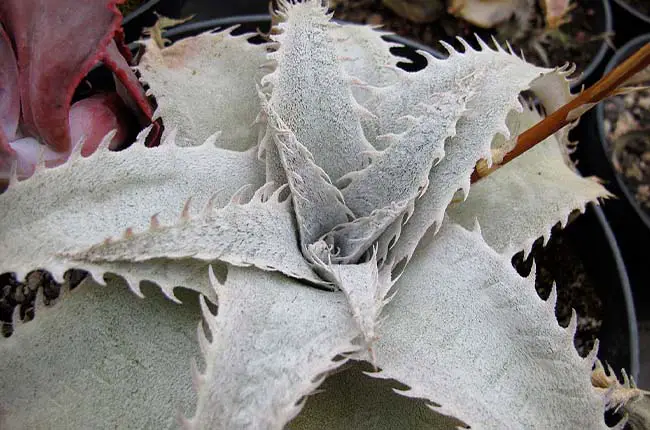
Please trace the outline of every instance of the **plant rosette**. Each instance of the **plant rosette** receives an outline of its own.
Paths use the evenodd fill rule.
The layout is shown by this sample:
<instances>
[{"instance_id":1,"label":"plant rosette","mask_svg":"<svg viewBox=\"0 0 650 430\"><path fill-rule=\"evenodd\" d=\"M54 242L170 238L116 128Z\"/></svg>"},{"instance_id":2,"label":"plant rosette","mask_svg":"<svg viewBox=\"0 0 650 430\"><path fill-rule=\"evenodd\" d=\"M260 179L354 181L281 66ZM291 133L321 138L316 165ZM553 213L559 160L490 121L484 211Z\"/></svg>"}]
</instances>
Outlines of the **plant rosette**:
<instances>
[{"instance_id":1,"label":"plant rosette","mask_svg":"<svg viewBox=\"0 0 650 430\"><path fill-rule=\"evenodd\" d=\"M183 427L236 429L416 427L452 428L463 423L474 428L608 428L604 414L643 395L625 375L622 383L599 363L597 346L582 358L573 345L577 316L562 328L555 319L555 290L543 301L534 290L534 276L520 277L510 262L515 252L528 252L538 237L548 238L554 224L566 225L571 214L610 195L596 179L579 176L567 156L571 146L564 128L476 183L470 180L478 162L498 163L510 154L519 135L542 118L519 94L531 90L550 112L572 100L567 68L539 68L498 46L453 50L444 61L422 51L428 65L417 73L401 70L381 32L365 26L335 24L320 1L279 2L269 43L249 44L252 34L234 35L231 29L191 36L166 47L163 38L147 39L137 69L157 103L156 115L165 126L160 147L146 148L147 128L128 149L109 151L110 134L91 156L74 153L64 164L50 168L39 164L30 178L13 178L0 199L0 273L13 272L19 281L35 269L47 270L59 282L70 269L86 270L90 276L47 308L38 298L34 320L21 324L0 345L2 425L9 428L67 427L173 427L177 417ZM316 391L322 382L342 390L342 396L319 397Z\"/></svg>"}]
</instances>

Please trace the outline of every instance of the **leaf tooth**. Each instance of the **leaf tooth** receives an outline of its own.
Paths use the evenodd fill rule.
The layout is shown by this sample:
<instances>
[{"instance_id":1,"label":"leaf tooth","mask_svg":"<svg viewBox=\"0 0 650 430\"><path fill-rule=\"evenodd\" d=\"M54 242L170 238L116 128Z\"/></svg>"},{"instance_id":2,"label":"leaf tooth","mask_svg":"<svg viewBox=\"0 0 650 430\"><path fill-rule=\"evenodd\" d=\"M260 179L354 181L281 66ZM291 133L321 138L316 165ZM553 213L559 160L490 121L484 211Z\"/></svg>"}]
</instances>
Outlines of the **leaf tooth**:
<instances>
[{"instance_id":1,"label":"leaf tooth","mask_svg":"<svg viewBox=\"0 0 650 430\"><path fill-rule=\"evenodd\" d=\"M133 236L134 238L134 232L132 227L128 227L124 232L122 236L123 239L131 239Z\"/></svg>"},{"instance_id":2,"label":"leaf tooth","mask_svg":"<svg viewBox=\"0 0 650 430\"><path fill-rule=\"evenodd\" d=\"M189 221L190 219L190 210L192 198L191 195L186 201L183 208L179 218L179 223L184 223Z\"/></svg>"},{"instance_id":3,"label":"leaf tooth","mask_svg":"<svg viewBox=\"0 0 650 430\"><path fill-rule=\"evenodd\" d=\"M198 146L210 145L214 146L219 138L221 137L222 133L221 131L216 131L205 139L201 145Z\"/></svg>"},{"instance_id":4,"label":"leaf tooth","mask_svg":"<svg viewBox=\"0 0 650 430\"><path fill-rule=\"evenodd\" d=\"M253 184L246 184L237 190L233 195L230 200L229 204L242 205L246 204L250 202L256 198L257 192L264 188L267 184L264 185L259 189L252 194L251 193L253 189Z\"/></svg>"},{"instance_id":5,"label":"leaf tooth","mask_svg":"<svg viewBox=\"0 0 650 430\"><path fill-rule=\"evenodd\" d=\"M465 50L464 49L464 53L475 51L469 43L463 38L459 36L456 37L456 38L463 46Z\"/></svg>"},{"instance_id":6,"label":"leaf tooth","mask_svg":"<svg viewBox=\"0 0 650 430\"><path fill-rule=\"evenodd\" d=\"M492 49L480 36L476 35L475 36L475 37L480 47L480 51L490 50ZM498 51L500 47L500 46L494 37L492 39L494 43L497 48Z\"/></svg>"},{"instance_id":7,"label":"leaf tooth","mask_svg":"<svg viewBox=\"0 0 650 430\"><path fill-rule=\"evenodd\" d=\"M599 343L599 339L596 339L592 348L589 352L585 358L584 356L583 363L585 364L585 368L589 371L590 371L594 368L593 367L598 359Z\"/></svg>"},{"instance_id":8,"label":"leaf tooth","mask_svg":"<svg viewBox=\"0 0 650 430\"><path fill-rule=\"evenodd\" d=\"M239 202L242 204L257 202L263 203L267 201L270 195L273 191L275 187L275 182L269 181L256 190L250 198L246 199L245 197Z\"/></svg>"},{"instance_id":9,"label":"leaf tooth","mask_svg":"<svg viewBox=\"0 0 650 430\"><path fill-rule=\"evenodd\" d=\"M67 162L74 162L82 158L81 152L86 139L83 135L74 145L68 158ZM117 130L112 130L104 136L99 146L109 145ZM106 150L109 148L106 146Z\"/></svg>"},{"instance_id":10,"label":"leaf tooth","mask_svg":"<svg viewBox=\"0 0 650 430\"><path fill-rule=\"evenodd\" d=\"M427 51L422 50L418 50L418 54L424 57L429 65L432 64L439 63L444 60L442 60L438 58L431 53Z\"/></svg>"},{"instance_id":11,"label":"leaf tooth","mask_svg":"<svg viewBox=\"0 0 650 430\"><path fill-rule=\"evenodd\" d=\"M571 336L569 337L573 340L575 336L577 329L577 315L576 311L572 307L572 311L569 323L566 329L566 332Z\"/></svg>"},{"instance_id":12,"label":"leaf tooth","mask_svg":"<svg viewBox=\"0 0 650 430\"><path fill-rule=\"evenodd\" d=\"M281 203L285 202L290 205L290 200L289 184L285 183L273 191L264 201L272 201L276 203Z\"/></svg>"},{"instance_id":13,"label":"leaf tooth","mask_svg":"<svg viewBox=\"0 0 650 430\"><path fill-rule=\"evenodd\" d=\"M89 275L93 281L100 285L106 287L107 283L103 276L105 272L102 270L95 268L87 268L83 270L89 271Z\"/></svg>"},{"instance_id":14,"label":"leaf tooth","mask_svg":"<svg viewBox=\"0 0 650 430\"><path fill-rule=\"evenodd\" d=\"M117 133L117 129L112 129L103 137L100 143L97 148L96 152L100 151L107 152L110 150L110 145L114 138ZM80 141L75 149L79 151L78 154L81 155L81 150L83 142ZM144 134L144 138L148 135L148 130L145 135L144 131L138 134L138 139L142 135Z\"/></svg>"},{"instance_id":15,"label":"leaf tooth","mask_svg":"<svg viewBox=\"0 0 650 430\"><path fill-rule=\"evenodd\" d=\"M217 332L218 334L218 325L216 320L207 305L205 297L201 295L200 300L200 305L203 317L203 319L208 326L210 331L213 338Z\"/></svg>"},{"instance_id":16,"label":"leaf tooth","mask_svg":"<svg viewBox=\"0 0 650 430\"><path fill-rule=\"evenodd\" d=\"M140 281L132 276L125 274L126 275L121 275L125 281L131 291L137 296L142 299L146 298L145 297L141 290L140 285ZM169 296L166 291L162 289L166 296L170 297ZM175 297L171 297L169 298L175 299ZM177 299L173 301L179 302Z\"/></svg>"},{"instance_id":17,"label":"leaf tooth","mask_svg":"<svg viewBox=\"0 0 650 430\"><path fill-rule=\"evenodd\" d=\"M151 216L149 225L149 229L151 230L155 230L160 228L161 226L160 222L158 218L158 214L155 214Z\"/></svg>"},{"instance_id":18,"label":"leaf tooth","mask_svg":"<svg viewBox=\"0 0 650 430\"><path fill-rule=\"evenodd\" d=\"M452 55L457 55L458 53L454 47L446 41L440 40L439 42L444 48L448 53L449 57L454 56Z\"/></svg>"}]
</instances>

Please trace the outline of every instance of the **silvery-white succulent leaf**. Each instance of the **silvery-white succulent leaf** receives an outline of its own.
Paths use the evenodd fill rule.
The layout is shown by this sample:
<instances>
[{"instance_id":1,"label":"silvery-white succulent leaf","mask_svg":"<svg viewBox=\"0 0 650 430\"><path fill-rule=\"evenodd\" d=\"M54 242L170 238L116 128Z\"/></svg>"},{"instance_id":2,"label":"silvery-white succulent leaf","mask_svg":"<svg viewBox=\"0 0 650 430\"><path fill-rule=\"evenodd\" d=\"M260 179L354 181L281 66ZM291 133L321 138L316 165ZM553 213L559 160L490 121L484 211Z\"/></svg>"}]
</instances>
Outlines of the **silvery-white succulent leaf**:
<instances>
[{"instance_id":1,"label":"silvery-white succulent leaf","mask_svg":"<svg viewBox=\"0 0 650 430\"><path fill-rule=\"evenodd\" d=\"M445 156L431 171L428 178L430 187L435 187L436 191L427 193L416 201L414 214L402 228L400 240L389 254L389 258L398 261L410 258L419 240L432 225L440 226L447 206L460 188L466 197L470 188L470 178L477 162L483 158L491 164L491 144L496 134L510 138L506 122L509 111L523 109L518 98L521 92L533 86L542 94L546 87L537 85L542 78L568 88L568 83L562 70L543 69L524 62L519 58L500 49L494 51L484 44L481 51L475 51L468 46L465 53L456 52L450 47L450 55L448 60L430 59L431 64L422 71L439 70L442 78L429 78L440 82L432 85L457 85L461 82L480 88L467 103L467 109L456 125L456 135L445 143ZM426 87L420 90L426 94ZM509 79L501 78L509 75Z\"/></svg>"},{"instance_id":2,"label":"silvery-white succulent leaf","mask_svg":"<svg viewBox=\"0 0 650 430\"><path fill-rule=\"evenodd\" d=\"M297 140L295 135L286 125L277 113L265 100L264 107L268 121L269 131L275 144L286 178L292 193L293 205L300 235L301 247L305 250L320 237L331 230L336 226L347 222L352 216L344 202L341 193L332 183L327 174L314 162L312 154Z\"/></svg>"},{"instance_id":3,"label":"silvery-white succulent leaf","mask_svg":"<svg viewBox=\"0 0 650 430\"><path fill-rule=\"evenodd\" d=\"M200 356L196 335L196 326L200 319L197 295L186 291L182 294L183 306L167 300L154 286L145 290L146 299L137 298L124 284L114 281L103 287L87 279L75 289L62 295L52 307L42 304L43 296L38 294L35 320L17 326L9 339L0 338L0 427L4 429L72 429L141 428L176 429L178 413L191 411L197 398L192 388L191 358ZM202 278L207 284L207 271Z\"/></svg>"},{"instance_id":4,"label":"silvery-white succulent leaf","mask_svg":"<svg viewBox=\"0 0 650 430\"><path fill-rule=\"evenodd\" d=\"M328 252L329 256L319 255L319 259L338 264L349 264L358 262L374 243L383 235L392 234L390 227L409 210L413 203L409 201L400 201L374 211L368 215L343 224L339 224L321 238L321 243L326 244L326 249L331 249L335 252Z\"/></svg>"},{"instance_id":5,"label":"silvery-white succulent leaf","mask_svg":"<svg viewBox=\"0 0 650 430\"><path fill-rule=\"evenodd\" d=\"M368 363L351 361L352 365L345 365L328 377L315 393L309 397L301 413L286 426L287 430L351 430L393 430L398 429L421 430L455 430L463 427L463 423L453 418L438 413L431 409L425 400L407 398L395 393L394 389L405 389L405 386L394 381L373 378L363 373L374 371Z\"/></svg>"},{"instance_id":6,"label":"silvery-white succulent leaf","mask_svg":"<svg viewBox=\"0 0 650 430\"><path fill-rule=\"evenodd\" d=\"M346 296L351 314L364 337L366 347L371 348L371 344L376 340L376 332L379 321L379 317L385 303L384 295L390 288L386 279L379 275L375 252L366 263L356 264L327 264L319 260L321 272L326 273L326 277L330 279Z\"/></svg>"},{"instance_id":7,"label":"silvery-white succulent leaf","mask_svg":"<svg viewBox=\"0 0 650 430\"><path fill-rule=\"evenodd\" d=\"M322 280L315 274L301 253L296 234L296 228L290 199L285 195L286 185L271 193L271 184L267 184L256 191L252 198L246 202L232 201L223 208L215 209L210 202L202 212L195 215L181 215L178 221L168 226L156 223L143 232L134 232L130 228L128 234L93 245L89 248L64 254L71 260L101 264L105 262L140 262L164 258L169 260L192 259L208 262L217 260L238 266L253 266L266 270L277 270L289 276L321 284Z\"/></svg>"},{"instance_id":8,"label":"silvery-white succulent leaf","mask_svg":"<svg viewBox=\"0 0 650 430\"><path fill-rule=\"evenodd\" d=\"M220 149L209 141L200 146L179 147L172 141L155 148L145 148L141 140L119 153L103 148L87 158L75 156L62 166L42 169L26 180L13 183L0 197L0 243L0 273L15 272L20 280L30 271L39 268L51 272L56 279L62 279L65 271L71 268L89 269L98 281L105 272L115 272L132 281L131 285L136 291L140 280L150 280L158 284L170 296L174 286L201 287L178 282L190 279L197 269L204 270L206 265L182 262L171 263L167 260L153 260L138 264L113 263L102 265L86 264L60 257L62 253L77 251L120 235L129 227L135 232L149 229L154 214L161 225L170 225L176 223L190 196L189 213L199 213L211 198L215 207L223 207L238 189L248 184L256 188L263 184L263 166L256 158L256 151L236 152ZM203 289L206 295L211 296L209 289Z\"/></svg>"},{"instance_id":9,"label":"silvery-white succulent leaf","mask_svg":"<svg viewBox=\"0 0 650 430\"><path fill-rule=\"evenodd\" d=\"M261 66L266 63L267 46L263 44L252 44L247 41L256 34L232 35L232 28L218 32L207 32L183 39L165 48L160 49L153 38L143 41L146 50L137 67L142 75L142 80L149 85L151 93L155 95L157 104L156 115L162 118L165 127L163 139L176 127L178 145L197 145L217 131L221 131L223 140L219 142L221 147L241 151L249 149L257 143L258 131L253 125L259 112L256 84L265 73Z\"/></svg>"},{"instance_id":10,"label":"silvery-white succulent leaf","mask_svg":"<svg viewBox=\"0 0 650 430\"><path fill-rule=\"evenodd\" d=\"M473 184L467 200L453 204L449 208L447 212L450 218L468 228L472 227L477 219L481 227L481 231L488 244L500 253L508 251L514 253L521 251L528 252L537 238L542 237L548 240L553 226L558 222L565 225L571 212L575 210L584 210L586 203L610 196L607 190L594 179L581 177L566 162L566 144L558 142L556 136L552 136L520 156ZM542 118L534 108L526 108L516 122L524 131Z\"/></svg>"},{"instance_id":11,"label":"silvery-white succulent leaf","mask_svg":"<svg viewBox=\"0 0 650 430\"><path fill-rule=\"evenodd\" d=\"M345 73L337 54L335 41L330 32L337 24L330 22L325 9L319 2L311 1L291 5L281 0L279 14L283 20L277 27L281 33L271 37L280 44L278 50L267 56L278 64L276 69L262 79L263 85L271 87L270 105L294 133L297 139L312 155L316 164L324 170L333 182L348 172L361 169L366 159L364 152L373 149L364 136L359 119L363 109L355 100L350 89L351 77ZM274 148L266 147L266 158L270 157ZM271 126L268 132L274 132Z\"/></svg>"},{"instance_id":12,"label":"silvery-white succulent leaf","mask_svg":"<svg viewBox=\"0 0 650 430\"><path fill-rule=\"evenodd\" d=\"M388 35L389 33L367 25L359 25L348 23L332 28L330 32L336 43L337 52L341 61L341 65L347 74L358 79L358 84L352 86L353 95L358 102L363 103L372 93L363 88L367 85L382 87L394 83L397 79L396 67L399 59L390 52L390 47L402 45L388 42L382 38L382 35Z\"/></svg>"},{"instance_id":13,"label":"silvery-white succulent leaf","mask_svg":"<svg viewBox=\"0 0 650 430\"><path fill-rule=\"evenodd\" d=\"M302 407L301 399L313 391L322 381L325 374L343 364L345 360L333 361L336 356L359 349L351 343L360 333L350 316L345 297L341 292L322 291L306 286L275 273L261 271L257 269L232 267L223 286L213 277L219 305L216 317L204 306L204 316L210 331L211 341L204 337L202 341L206 365L205 372L196 376L198 397L197 408L193 417L186 420L185 427L192 429L282 429L285 424L297 415Z\"/></svg>"},{"instance_id":14,"label":"silvery-white succulent leaf","mask_svg":"<svg viewBox=\"0 0 650 430\"><path fill-rule=\"evenodd\" d=\"M372 376L395 379L411 387L402 394L410 397L425 398L441 406L436 408L438 412L458 418L473 428L521 429L526 428L560 429L575 428L606 429L603 414L604 399L592 387L590 377L595 356L581 358L572 344L577 321L575 315L567 328L560 327L555 316L555 289L547 301L540 299L535 290L533 277L521 278L511 264L510 257L498 254L488 246L478 231L472 232L446 221L436 236L429 232L395 286L396 294L384 310L385 320L379 331L379 339L375 344L376 364L382 371Z\"/></svg>"},{"instance_id":15,"label":"silvery-white succulent leaf","mask_svg":"<svg viewBox=\"0 0 650 430\"><path fill-rule=\"evenodd\" d=\"M396 135L383 135L382 137L391 142L387 148L373 155L371 164L363 170L350 173L342 177L340 182L348 182L342 191L346 204L357 217L366 216L378 208L388 207L392 203L402 201L411 201L425 193L429 185L429 173L435 162L443 157L445 141L456 134L456 124L465 110L465 106L475 90L471 84L462 86L434 95L435 104L419 106L420 116L407 118L410 125L406 131Z\"/></svg>"}]
</instances>

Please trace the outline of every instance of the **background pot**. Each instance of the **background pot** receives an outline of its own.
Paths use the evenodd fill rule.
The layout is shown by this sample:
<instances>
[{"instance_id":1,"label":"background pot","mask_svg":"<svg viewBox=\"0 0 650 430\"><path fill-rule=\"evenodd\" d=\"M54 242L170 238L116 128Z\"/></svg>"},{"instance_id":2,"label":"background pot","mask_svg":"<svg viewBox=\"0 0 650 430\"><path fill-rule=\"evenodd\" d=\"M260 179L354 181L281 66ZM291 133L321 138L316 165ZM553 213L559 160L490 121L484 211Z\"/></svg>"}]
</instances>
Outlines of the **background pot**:
<instances>
[{"instance_id":1,"label":"background pot","mask_svg":"<svg viewBox=\"0 0 650 430\"><path fill-rule=\"evenodd\" d=\"M604 128L604 105L601 103L585 115L581 121L584 125L582 131L590 144L588 150L583 146L579 151L579 157L584 166L585 173L594 174L606 181L607 188L617 196L625 198L628 204L633 210L638 218L650 229L650 215L644 211L625 182L623 177L612 165L610 148ZM650 34L646 34L630 41L617 52L606 65L605 74L610 71L642 46L650 41Z\"/></svg>"},{"instance_id":2,"label":"background pot","mask_svg":"<svg viewBox=\"0 0 650 430\"><path fill-rule=\"evenodd\" d=\"M568 225L562 234L570 243L584 264L589 276L596 284L596 289L604 304L603 323L600 334L600 357L616 368L624 368L636 378L639 373L639 342L636 317L630 284L618 244L602 210L599 206L589 205L587 212ZM184 24L165 32L165 37L176 40L217 28L226 28L238 24L242 25L236 32L254 31L258 29L265 32L269 30L270 20L269 15L253 15L232 17ZM400 65L406 69L418 69L427 64L423 57L417 54L415 50L424 49L441 58L440 53L431 48L400 37L388 37L394 41L403 44L404 48L399 48L399 55L411 60Z\"/></svg>"},{"instance_id":3,"label":"background pot","mask_svg":"<svg viewBox=\"0 0 650 430\"><path fill-rule=\"evenodd\" d=\"M255 14L268 14L268 0L244 0L216 3L212 0L187 0L181 12L183 16L195 15L195 20L209 20L217 18L229 18L235 16L239 16ZM575 88L585 85L589 86L601 76L607 57L612 51L607 41L603 40L589 65L585 66L580 79L576 82ZM614 30L614 24L609 0L598 0L599 7L595 7L595 12L598 17L598 23L594 29L594 34L611 34ZM441 25L438 21L422 25L429 26ZM557 59L560 66L565 62L565 58ZM414 37L404 34L402 35L412 41ZM454 44L454 39L448 42ZM477 28L476 31L485 31ZM487 36L484 40L490 40Z\"/></svg>"},{"instance_id":4,"label":"background pot","mask_svg":"<svg viewBox=\"0 0 650 430\"><path fill-rule=\"evenodd\" d=\"M181 10L185 4L186 0L149 0L144 2L136 9L124 17L122 24L125 34L125 39L127 43L132 42L140 37L143 28L151 26L155 23L157 18L155 13L172 18L181 18Z\"/></svg>"},{"instance_id":5,"label":"background pot","mask_svg":"<svg viewBox=\"0 0 650 430\"><path fill-rule=\"evenodd\" d=\"M614 22L615 42L617 46L623 46L625 43L638 36L650 32L650 16L643 13L629 4L624 0L611 0Z\"/></svg>"}]
</instances>

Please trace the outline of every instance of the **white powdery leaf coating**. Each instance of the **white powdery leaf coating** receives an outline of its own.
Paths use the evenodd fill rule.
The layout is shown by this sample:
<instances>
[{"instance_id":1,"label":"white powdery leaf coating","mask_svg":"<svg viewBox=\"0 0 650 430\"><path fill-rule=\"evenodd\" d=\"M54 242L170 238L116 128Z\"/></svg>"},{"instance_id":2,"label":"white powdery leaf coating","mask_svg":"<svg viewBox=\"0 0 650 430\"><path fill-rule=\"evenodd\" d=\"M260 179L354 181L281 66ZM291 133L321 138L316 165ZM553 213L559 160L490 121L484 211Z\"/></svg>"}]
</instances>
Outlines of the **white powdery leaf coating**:
<instances>
[{"instance_id":1,"label":"white powdery leaf coating","mask_svg":"<svg viewBox=\"0 0 650 430\"><path fill-rule=\"evenodd\" d=\"M208 206L202 215L185 219L169 226L155 225L144 231L94 245L87 249L66 254L67 258L99 264L106 262L140 262L164 258L169 260L192 259L208 262L217 260L239 266L253 266L266 270L277 270L289 276L320 284L324 283L304 259L299 246L290 198L280 199L284 186L269 196L265 195L270 187L264 186L258 190L250 201L244 204L233 202L218 210Z\"/></svg>"},{"instance_id":2,"label":"white powdery leaf coating","mask_svg":"<svg viewBox=\"0 0 650 430\"><path fill-rule=\"evenodd\" d=\"M155 148L147 148L139 141L123 151L113 152L103 148L88 158L74 157L59 167L40 170L27 180L14 183L0 198L0 244L0 273L15 272L20 280L29 272L38 268L50 271L56 279L61 279L68 268L87 268L99 280L103 272L115 272L134 282L130 286L137 291L137 282L143 280L155 281L168 295L177 285L198 288L178 281L191 278L200 265L185 262L171 263L165 260L146 262L142 268L137 264L111 264L91 267L56 256L89 247L110 237L117 237L130 227L137 232L149 228L151 215L156 214L160 223L168 225L176 222L188 198L192 197L189 207L190 213L198 213L211 197L216 208L224 206L238 189L247 184L257 188L263 184L263 165L257 160L255 151L236 152L219 149L209 142L193 147L179 147L170 142ZM201 285L202 292L211 296L210 290Z\"/></svg>"},{"instance_id":3,"label":"white powdery leaf coating","mask_svg":"<svg viewBox=\"0 0 650 430\"><path fill-rule=\"evenodd\" d=\"M259 112L256 84L260 81L265 72L260 68L267 60L267 48L264 44L254 45L246 41L255 34L231 35L231 29L218 32L208 32L185 38L161 50L153 39L143 40L146 50L137 67L142 75L142 80L150 86L150 92L155 96L158 106L155 114L162 118L165 126L163 140L174 128L178 129L177 139L180 145L195 145L205 140L216 131L222 132L221 147L239 151L248 150L257 143L258 131L252 126Z\"/></svg>"},{"instance_id":4,"label":"white powdery leaf coating","mask_svg":"<svg viewBox=\"0 0 650 430\"><path fill-rule=\"evenodd\" d=\"M402 201L397 203L392 203L386 207L374 211L369 215L335 227L320 239L321 250L334 249L334 253L330 252L328 257L322 254L318 257L324 261L330 260L334 263L341 264L349 264L357 262L376 241L383 234L389 234L393 231L387 231L397 218L402 216L412 204L408 202ZM323 244L328 245L323 248Z\"/></svg>"},{"instance_id":5,"label":"white powdery leaf coating","mask_svg":"<svg viewBox=\"0 0 650 430\"><path fill-rule=\"evenodd\" d=\"M590 429L607 428L604 419L604 399L591 387L592 358L580 358L573 345L575 322L565 329L558 325L555 315L555 297L545 302L536 294L533 277L521 278L512 266L509 257L498 254L485 243L479 232L470 232L459 226L446 222L437 235L428 234L395 286L396 294L384 310L386 317L375 346L377 366L382 370L376 377L393 378L411 387L402 394L411 397L426 398L440 406L438 412L454 416L475 429L486 428L513 429L532 428L555 429L579 428Z\"/></svg>"},{"instance_id":6,"label":"white powdery leaf coating","mask_svg":"<svg viewBox=\"0 0 650 430\"><path fill-rule=\"evenodd\" d=\"M373 149L364 136L359 119L361 106L354 100L350 87L350 78L345 74L338 58L335 45L329 32L336 24L330 22L320 2L310 1L289 6L284 4L285 12L281 14L286 21L279 24L280 34L271 37L280 44L277 52L269 54L269 58L277 62L276 70L263 78L261 83L271 85L271 106L295 134L298 141L308 149L317 164L335 181L348 172L361 169L365 160L363 152Z\"/></svg>"},{"instance_id":7,"label":"white powdery leaf coating","mask_svg":"<svg viewBox=\"0 0 650 430\"><path fill-rule=\"evenodd\" d=\"M337 42L336 47L342 66L346 73L360 81L358 86L352 85L352 91L355 99L362 104L372 94L363 86L368 85L380 87L394 83L397 79L397 75L394 70L400 60L390 52L390 46L402 46L382 39L382 35L388 35L392 33L379 30L371 26L346 23L346 24L334 27L330 31L332 38Z\"/></svg>"},{"instance_id":8,"label":"white powdery leaf coating","mask_svg":"<svg viewBox=\"0 0 650 430\"><path fill-rule=\"evenodd\" d=\"M462 75L460 80L482 89L467 101L467 110L456 124L456 136L448 140L445 146L445 157L433 167L429 175L430 186L435 188L436 192L429 192L416 201L414 214L402 229L400 240L389 253L389 257L398 262L411 256L420 239L433 224L440 225L447 207L458 190L462 189L466 196L469 191L471 175L477 162L482 159L491 160L491 144L496 134L500 134L509 137L506 119L511 110L521 111L522 107L518 97L521 92L530 88L539 76L560 75L558 71L540 68L524 62L520 59L500 49L495 51L482 43L482 51L475 51L468 45L466 53L459 53L450 48L450 57L445 60L429 59L433 63L423 70L433 74L440 69L441 76L451 73L448 86ZM434 74L430 79L436 80L438 75Z\"/></svg>"},{"instance_id":9,"label":"white powdery leaf coating","mask_svg":"<svg viewBox=\"0 0 650 430\"><path fill-rule=\"evenodd\" d=\"M270 106L266 105L268 121L271 133L291 191L296 219L300 235L301 249L305 250L321 236L336 226L346 222L351 218L351 213L344 203L341 193L331 182L324 170L314 163L312 154L297 140L295 135Z\"/></svg>"},{"instance_id":10,"label":"white powdery leaf coating","mask_svg":"<svg viewBox=\"0 0 650 430\"><path fill-rule=\"evenodd\" d=\"M332 361L337 355L358 350L351 341L360 334L350 315L343 293L317 290L271 272L233 267L229 271L225 285L220 285L213 279L217 292L219 307L216 318L204 306L204 314L212 336L211 343L204 339L206 372L198 376L198 400L196 413L193 418L186 420L185 428L242 429L282 429L285 424L297 415L302 407L301 399L313 391L322 381L324 374L343 364L346 360Z\"/></svg>"},{"instance_id":11,"label":"white powdery leaf coating","mask_svg":"<svg viewBox=\"0 0 650 430\"><path fill-rule=\"evenodd\" d=\"M452 220L468 228L474 227L475 219L479 222L483 236L489 245L500 253L510 251L514 253L521 251L528 252L537 238L542 237L549 239L552 227L559 222L563 225L567 222L569 214L577 209L582 211L587 203L610 196L607 190L594 179L580 177L565 161L564 150L555 137L552 136L472 185L471 191L466 201L450 206L446 212ZM541 120L541 116L534 110L526 109L521 115L519 123L526 129Z\"/></svg>"},{"instance_id":12,"label":"white powdery leaf coating","mask_svg":"<svg viewBox=\"0 0 650 430\"><path fill-rule=\"evenodd\" d=\"M191 410L195 402L189 363L192 357L201 356L196 340L196 324L201 318L196 294L186 297L182 306L169 301L153 288L146 291L146 299L136 298L126 286L115 283L103 287L86 280L73 291L63 295L53 307L46 307L39 302L35 320L19 325L9 339L0 338L0 427L4 429L76 429L141 428L176 429L178 412ZM206 271L199 281L208 283Z\"/></svg>"},{"instance_id":13,"label":"white powdery leaf coating","mask_svg":"<svg viewBox=\"0 0 650 430\"><path fill-rule=\"evenodd\" d=\"M380 283L380 278L378 273L376 256L374 255L369 261L361 264L329 265L327 268L336 280L336 284L345 294L354 319L362 333L367 346L371 345L376 339L376 329L379 322L378 319L385 302L382 292L387 291Z\"/></svg>"},{"instance_id":14,"label":"white powdery leaf coating","mask_svg":"<svg viewBox=\"0 0 650 430\"><path fill-rule=\"evenodd\" d=\"M429 184L428 175L435 162L443 157L445 140L456 135L456 123L464 112L466 103L475 90L470 84L453 90L435 94L435 104L417 106L421 116L415 117L407 117L412 124L407 130L397 135L383 135L391 142L389 147L373 155L371 164L363 170L343 176L340 181L350 181L342 191L346 204L358 217L367 216L378 208L388 207L392 203L402 201L411 201L425 193Z\"/></svg>"}]
</instances>

